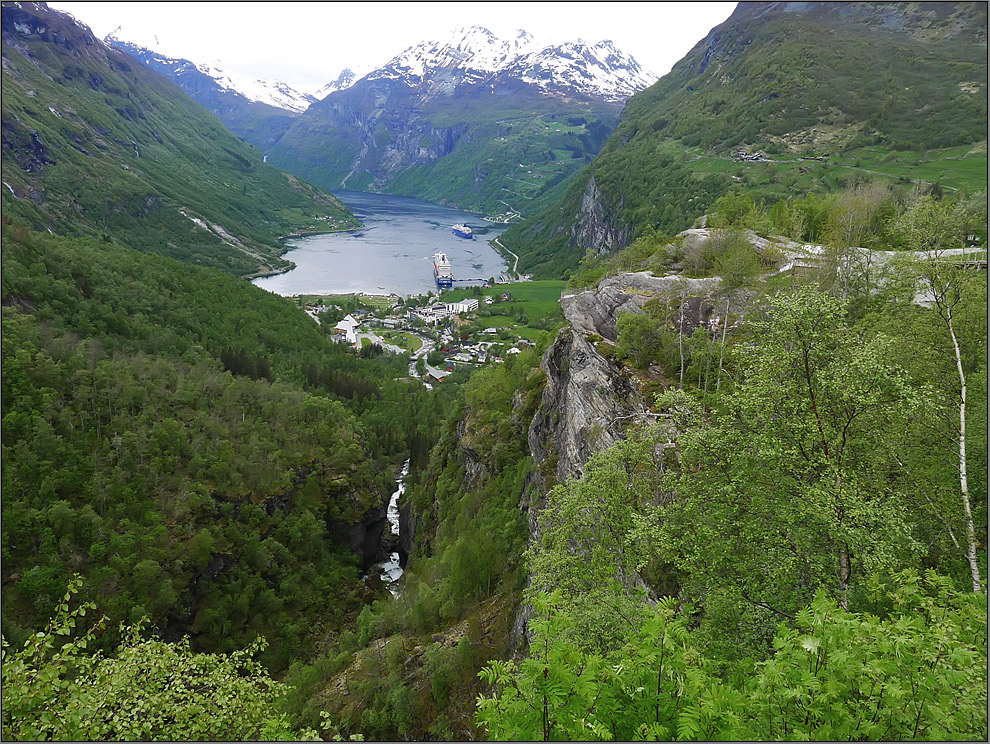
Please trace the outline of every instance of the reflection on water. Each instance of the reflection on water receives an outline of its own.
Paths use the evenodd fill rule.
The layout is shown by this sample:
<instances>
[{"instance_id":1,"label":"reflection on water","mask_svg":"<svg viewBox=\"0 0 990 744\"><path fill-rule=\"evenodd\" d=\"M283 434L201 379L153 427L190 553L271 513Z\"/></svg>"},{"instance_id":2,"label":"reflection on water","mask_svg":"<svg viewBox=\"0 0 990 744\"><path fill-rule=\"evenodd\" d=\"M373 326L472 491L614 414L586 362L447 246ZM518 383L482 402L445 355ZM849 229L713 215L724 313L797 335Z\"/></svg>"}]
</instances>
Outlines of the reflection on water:
<instances>
[{"instance_id":1,"label":"reflection on water","mask_svg":"<svg viewBox=\"0 0 990 744\"><path fill-rule=\"evenodd\" d=\"M505 226L486 223L477 215L410 198L358 192L338 192L338 196L365 225L355 232L313 236L287 241L290 251L284 256L296 264L296 269L281 275L254 280L255 284L283 296L300 294L371 293L422 294L435 289L431 257L438 251L446 252L451 261L455 279L488 279L506 270L505 261L487 243L504 230ZM451 225L462 222L468 224L477 236L467 241L452 234Z\"/></svg>"}]
</instances>

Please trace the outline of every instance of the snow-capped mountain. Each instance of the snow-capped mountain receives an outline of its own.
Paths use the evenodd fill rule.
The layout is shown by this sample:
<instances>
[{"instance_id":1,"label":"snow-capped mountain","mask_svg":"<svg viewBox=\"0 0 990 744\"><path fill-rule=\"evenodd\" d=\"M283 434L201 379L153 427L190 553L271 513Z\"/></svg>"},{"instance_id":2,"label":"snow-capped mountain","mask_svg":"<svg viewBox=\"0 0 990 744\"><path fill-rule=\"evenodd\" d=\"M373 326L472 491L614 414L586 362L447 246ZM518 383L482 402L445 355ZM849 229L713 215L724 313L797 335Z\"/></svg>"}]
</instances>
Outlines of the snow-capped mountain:
<instances>
[{"instance_id":1,"label":"snow-capped mountain","mask_svg":"<svg viewBox=\"0 0 990 744\"><path fill-rule=\"evenodd\" d=\"M224 68L221 62L198 63L185 59L171 57L163 52L156 36L149 46L142 46L125 40L123 30L119 27L104 38L104 43L123 50L172 79L181 73L187 75L195 70L214 80L220 93L232 93L240 95L249 101L261 103L284 110L300 113L306 110L311 103L318 99L313 96L299 91L280 81L268 79L253 79L232 74Z\"/></svg>"},{"instance_id":2,"label":"snow-capped mountain","mask_svg":"<svg viewBox=\"0 0 990 744\"><path fill-rule=\"evenodd\" d=\"M547 195L559 189L601 150L618 120L625 100L657 79L607 40L590 45L580 40L548 47L523 30L502 39L484 27L472 26L454 30L446 36L409 47L382 66L355 81L341 77L339 89L329 92L297 118L283 136L267 150L268 162L322 187L391 191L484 212L505 219L538 211Z\"/></svg>"},{"instance_id":3,"label":"snow-capped mountain","mask_svg":"<svg viewBox=\"0 0 990 744\"><path fill-rule=\"evenodd\" d=\"M441 83L447 87L463 84L477 84L514 78L535 86L546 93L577 93L609 101L621 101L657 81L657 76L645 70L630 56L617 49L610 40L591 45L581 40L554 46L539 47L529 32L519 30L514 38L505 41L483 27L473 26L454 30L447 38L439 41L426 41L409 48L366 77L370 80L390 79L403 81L411 87Z\"/></svg>"},{"instance_id":4,"label":"snow-capped mountain","mask_svg":"<svg viewBox=\"0 0 990 744\"><path fill-rule=\"evenodd\" d=\"M368 66L354 68L348 67L344 68L336 79L326 84L313 94L317 100L321 100L331 93L349 88L357 81L362 78L374 68Z\"/></svg>"},{"instance_id":5,"label":"snow-capped mountain","mask_svg":"<svg viewBox=\"0 0 990 744\"><path fill-rule=\"evenodd\" d=\"M461 82L475 83L486 80L532 49L533 37L521 29L513 40L502 40L483 27L473 26L454 29L446 39L438 41L424 41L403 51L380 69L369 75L369 79L401 79L411 86L428 81L439 73L458 71L462 77Z\"/></svg>"},{"instance_id":6,"label":"snow-capped mountain","mask_svg":"<svg viewBox=\"0 0 990 744\"><path fill-rule=\"evenodd\" d=\"M299 91L280 81L268 79L251 79L247 77L233 75L223 68L220 62L216 61L211 63L196 65L200 71L216 80L222 89L239 93L249 100L290 111L301 112L305 111L311 103L317 99L313 96Z\"/></svg>"},{"instance_id":7,"label":"snow-capped mountain","mask_svg":"<svg viewBox=\"0 0 990 744\"><path fill-rule=\"evenodd\" d=\"M590 46L580 40L575 43L567 43L542 49L519 58L502 72L539 87L546 93L573 91L612 101L624 100L653 84L658 78L655 74L643 69L634 58L617 49L611 41L604 40Z\"/></svg>"}]
</instances>

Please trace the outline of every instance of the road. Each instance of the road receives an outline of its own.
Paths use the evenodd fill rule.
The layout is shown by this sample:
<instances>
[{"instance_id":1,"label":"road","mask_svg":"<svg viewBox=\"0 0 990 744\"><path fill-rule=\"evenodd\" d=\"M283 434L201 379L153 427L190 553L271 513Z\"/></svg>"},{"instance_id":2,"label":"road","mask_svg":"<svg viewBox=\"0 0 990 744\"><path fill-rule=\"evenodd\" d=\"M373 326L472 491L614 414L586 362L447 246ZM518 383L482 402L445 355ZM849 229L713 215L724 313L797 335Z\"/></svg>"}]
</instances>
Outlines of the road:
<instances>
[{"instance_id":1,"label":"road","mask_svg":"<svg viewBox=\"0 0 990 744\"><path fill-rule=\"evenodd\" d=\"M515 260L513 266L512 273L518 276L517 268L518 266L518 255L509 250L503 246L500 242L498 236L492 240L492 244L497 244L499 249L508 253L513 256Z\"/></svg>"}]
</instances>

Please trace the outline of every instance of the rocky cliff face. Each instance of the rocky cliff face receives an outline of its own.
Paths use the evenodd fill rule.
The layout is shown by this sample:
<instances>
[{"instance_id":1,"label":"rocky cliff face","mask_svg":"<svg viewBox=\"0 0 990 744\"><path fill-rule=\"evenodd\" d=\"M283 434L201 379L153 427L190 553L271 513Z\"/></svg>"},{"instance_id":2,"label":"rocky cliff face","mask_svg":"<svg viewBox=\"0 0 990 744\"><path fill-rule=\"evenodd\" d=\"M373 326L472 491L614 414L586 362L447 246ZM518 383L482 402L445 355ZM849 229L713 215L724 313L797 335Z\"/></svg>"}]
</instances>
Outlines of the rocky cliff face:
<instances>
[{"instance_id":1,"label":"rocky cliff face","mask_svg":"<svg viewBox=\"0 0 990 744\"><path fill-rule=\"evenodd\" d=\"M540 406L529 428L528 441L531 453L538 463L546 486L580 476L587 461L594 453L607 448L622 438L625 425L646 410L635 388L622 373L619 366L601 356L583 334L573 328L565 328L544 356L542 363L547 379ZM531 529L536 515L531 513Z\"/></svg>"},{"instance_id":2,"label":"rocky cliff face","mask_svg":"<svg viewBox=\"0 0 990 744\"><path fill-rule=\"evenodd\" d=\"M719 284L719 278L691 279L676 275L656 277L647 272L621 274L603 279L596 288L563 296L560 301L568 325L560 332L540 363L547 378L540 404L529 426L528 447L538 466L538 486L543 495L529 509L530 543L539 539L538 517L545 505L545 495L553 485L582 475L586 464L592 456L621 440L629 428L653 420L636 381L620 363L599 352L599 347L606 348L617 340L616 321L625 312L641 313L646 302L659 298L675 306L675 326L688 335L701 325L710 326L716 318L713 294ZM518 609L513 625L513 638L518 644L524 641L532 608L524 604ZM627 577L629 581L640 582L639 577Z\"/></svg>"},{"instance_id":3,"label":"rocky cliff face","mask_svg":"<svg viewBox=\"0 0 990 744\"><path fill-rule=\"evenodd\" d=\"M618 224L615 218L607 208L600 190L593 175L589 180L582 197L576 220L570 231L571 242L585 250L590 249L601 255L628 244L631 237L631 229L627 226Z\"/></svg>"},{"instance_id":4,"label":"rocky cliff face","mask_svg":"<svg viewBox=\"0 0 990 744\"><path fill-rule=\"evenodd\" d=\"M621 274L603 279L597 288L563 296L560 301L565 317L575 331L585 334L596 334L613 342L617 340L616 321L625 312L641 312L645 303L656 298L666 297L670 301L679 301L684 304L684 312L675 313L675 327L687 334L711 318L712 306L708 296L718 288L720 281L717 277L696 279L675 275L656 277L647 271Z\"/></svg>"}]
</instances>

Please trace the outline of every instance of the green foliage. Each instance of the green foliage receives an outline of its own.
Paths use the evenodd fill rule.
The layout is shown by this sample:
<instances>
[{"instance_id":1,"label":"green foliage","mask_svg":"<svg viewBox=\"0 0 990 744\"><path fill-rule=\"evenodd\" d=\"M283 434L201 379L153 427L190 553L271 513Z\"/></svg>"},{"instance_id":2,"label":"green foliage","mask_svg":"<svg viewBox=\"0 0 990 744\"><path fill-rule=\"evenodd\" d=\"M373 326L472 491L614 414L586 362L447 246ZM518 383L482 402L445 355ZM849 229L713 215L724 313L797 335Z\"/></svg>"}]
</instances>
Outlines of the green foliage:
<instances>
[{"instance_id":1,"label":"green foliage","mask_svg":"<svg viewBox=\"0 0 990 744\"><path fill-rule=\"evenodd\" d=\"M412 455L421 467L445 406L419 385L400 381L408 362L395 357L360 360L337 346L294 304L228 275L111 245L39 235L4 226L2 294L13 301L3 312L3 559L5 632L20 635L51 613L70 569L87 575L87 596L117 623L148 615L156 628L175 627L191 635L197 650L230 651L263 634L273 641L262 657L275 670L312 653L313 632L340 624L359 607L356 560L348 551L352 526L383 503L395 460Z\"/></svg>"},{"instance_id":2,"label":"green foliage","mask_svg":"<svg viewBox=\"0 0 990 744\"><path fill-rule=\"evenodd\" d=\"M906 572L894 576L890 586L874 580L875 591L886 591L892 607L889 617L847 613L820 593L810 606L797 613L793 627L779 630L774 640L775 657L761 665L749 702L754 728L769 739L847 740L983 740L986 736L986 595L955 593L951 581L930 571L923 576Z\"/></svg>"},{"instance_id":3,"label":"green foliage","mask_svg":"<svg viewBox=\"0 0 990 744\"><path fill-rule=\"evenodd\" d=\"M394 739L401 736L455 738L473 735L473 697L480 688L475 674L487 659L507 657L510 622L524 578L523 558L527 535L527 520L518 505L529 498L534 465L526 446L526 427L532 418L542 390L543 376L537 368L540 350L529 350L472 374L450 404L449 417L422 470L411 470L400 508L408 512L408 527L415 537L399 597L364 608L358 619L357 635L341 641L340 647L355 652L360 661L350 667L348 696L334 696L333 711L347 731L358 731L377 739ZM327 670L320 673L323 687L331 681ZM312 690L321 687L317 679L306 679ZM424 654L408 652L416 645L427 649Z\"/></svg>"},{"instance_id":4,"label":"green foliage","mask_svg":"<svg viewBox=\"0 0 990 744\"><path fill-rule=\"evenodd\" d=\"M82 583L78 577L70 582L69 588L44 631L33 634L19 651L13 651L3 640L3 738L10 740L252 740L279 732L287 740L319 740L314 731L292 732L282 719L273 719L273 707L285 692L285 687L272 679L254 657L267 644L260 638L244 650L225 655L192 653L188 639L175 643L142 638L140 624L121 629L122 641L110 657L88 653L105 619L84 632L84 615L95 606L88 602L70 610L70 602Z\"/></svg>"},{"instance_id":5,"label":"green foliage","mask_svg":"<svg viewBox=\"0 0 990 744\"><path fill-rule=\"evenodd\" d=\"M895 456L912 419L926 410L926 397L911 388L903 370L891 362L892 342L880 336L862 337L845 323L843 304L811 287L770 299L769 320L754 323L754 341L739 350L745 379L724 401L724 410L709 423L684 430L678 441L683 453L682 473L676 485L681 498L662 516L663 555L691 577L687 582L689 594L704 600L711 611L720 605L729 615L710 622L751 625L756 635L736 647L759 653L759 625L768 635L770 613L790 613L813 596L819 587L827 587L844 606L863 601L864 581L868 574L899 569L920 551L907 518L908 484ZM711 629L713 643L726 630Z\"/></svg>"},{"instance_id":6,"label":"green foliage","mask_svg":"<svg viewBox=\"0 0 990 744\"><path fill-rule=\"evenodd\" d=\"M5 217L39 230L52 229L62 234L92 236L240 275L250 275L288 268L277 239L299 229L337 229L356 226L357 222L338 200L262 162L259 152L232 135L208 111L188 98L178 87L124 53L104 46L87 30L52 9L3 6L4 18L18 18L4 25L3 52L9 66L2 80L4 124L2 205ZM35 23L51 30L47 35L21 34Z\"/></svg>"},{"instance_id":7,"label":"green foliage","mask_svg":"<svg viewBox=\"0 0 990 744\"><path fill-rule=\"evenodd\" d=\"M655 452L663 436L658 430L648 430L591 457L582 479L555 486L546 497L546 506L539 516L539 540L533 542L526 555L531 584L526 597L535 602L538 592L558 588L567 595L573 629L568 631L578 648L604 650L615 647L640 625L645 606L642 587L636 582L637 571L650 562L651 546L633 538L633 529L639 515L656 507L661 483L661 469Z\"/></svg>"},{"instance_id":8,"label":"green foliage","mask_svg":"<svg viewBox=\"0 0 990 744\"><path fill-rule=\"evenodd\" d=\"M493 662L479 674L495 691L492 697L479 696L477 718L495 740L881 740L985 740L987 733L986 688L986 595L956 594L948 580L930 571L922 577L911 571L895 574L889 582L870 582L891 609L885 617L847 612L821 593L788 624L778 627L773 641L774 655L737 681L721 680L696 649L692 632L673 599L661 600L641 629L623 648L610 656L581 651L565 632L570 620L559 593L538 597L530 627L535 637L524 662Z\"/></svg>"},{"instance_id":9,"label":"green foliage","mask_svg":"<svg viewBox=\"0 0 990 744\"><path fill-rule=\"evenodd\" d=\"M617 346L622 355L638 368L645 369L651 364L664 363L668 358L676 344L676 334L672 334L666 327L666 324L645 314L635 313L624 313L615 324L618 335Z\"/></svg>"}]
</instances>

